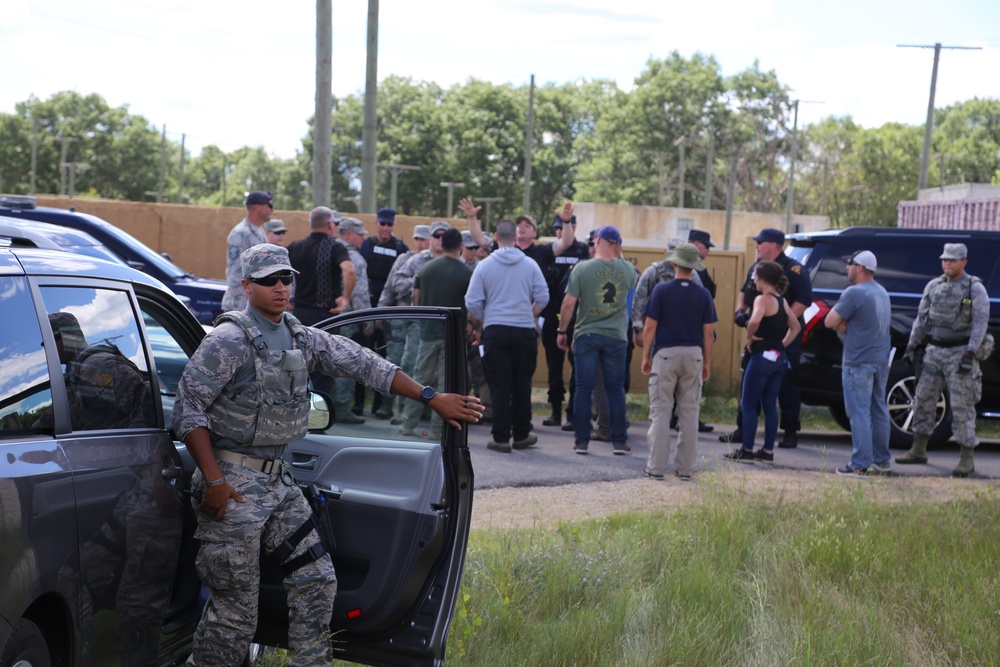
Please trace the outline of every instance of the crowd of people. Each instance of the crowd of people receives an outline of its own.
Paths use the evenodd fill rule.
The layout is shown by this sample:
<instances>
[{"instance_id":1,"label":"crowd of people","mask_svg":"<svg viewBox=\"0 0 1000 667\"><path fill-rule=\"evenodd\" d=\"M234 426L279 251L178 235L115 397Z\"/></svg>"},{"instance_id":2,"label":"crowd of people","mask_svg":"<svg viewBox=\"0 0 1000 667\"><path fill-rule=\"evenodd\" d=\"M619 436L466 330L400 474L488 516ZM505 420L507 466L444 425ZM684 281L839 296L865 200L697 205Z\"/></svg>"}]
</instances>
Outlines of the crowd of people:
<instances>
[{"instance_id":1,"label":"crowd of people","mask_svg":"<svg viewBox=\"0 0 1000 667\"><path fill-rule=\"evenodd\" d=\"M330 664L330 646L319 639L328 628L337 584L331 561L310 520L311 510L282 456L288 444L307 432L309 386L332 397L339 423L362 423L369 387L372 417L393 420L403 436L414 435L419 423L429 419L431 436L484 419L492 423L488 449L503 455L537 445L531 410L531 385L540 334L548 373L549 426L573 432L575 453L588 454L591 441L609 441L614 455L630 454L625 403L633 345L641 347L643 373L649 376L649 453L643 475L662 481L670 467L681 482L693 479L698 434L712 429L698 419L704 383L709 379L716 332L715 284L704 262L713 246L709 233L691 229L687 239L670 239L666 257L641 274L622 255L622 235L613 225L593 230L585 243L578 239L572 202L555 213L556 242L535 244L539 225L528 215L498 222L492 239L483 232L473 200L459 202L469 229L460 231L444 220L413 228L413 249L393 234L395 210L378 209L374 235L359 220L320 206L310 213L310 235L285 246L286 225L272 218L272 193L254 190L246 198L247 215L228 236L224 313L193 355L180 380L171 420L198 467L192 482L192 504L199 520L197 569L211 595L195 636L192 664L238 664L245 654L255 626L260 547L281 554L291 612L289 638L295 665ZM798 446L800 401L797 383L804 312L811 302L811 281L801 265L783 253L784 233L768 227L755 236L756 259L738 296L733 323L746 329L738 428L720 439L740 445L725 457L741 463L772 463L776 447ZM896 464L925 464L938 393L946 386L951 395L954 431L962 453L953 474L962 478L974 471L975 405L981 394L980 362L992 353L993 339L987 332L989 299L981 280L966 272L967 247L948 242L941 256L943 275L927 284L904 356L919 367L913 421L914 445ZM889 425L884 396L890 358L889 297L876 280L878 261L873 252L862 249L846 261L850 286L826 317L824 325L844 336L842 384L852 429L852 458L835 472L856 478L889 472ZM471 395L437 392L444 384L445 339L433 320L413 319L343 327L337 336L311 326L333 315L361 308L412 305L465 308ZM764 413L764 441L756 448L758 415ZM567 358L572 370L568 388L562 380Z\"/></svg>"}]
</instances>

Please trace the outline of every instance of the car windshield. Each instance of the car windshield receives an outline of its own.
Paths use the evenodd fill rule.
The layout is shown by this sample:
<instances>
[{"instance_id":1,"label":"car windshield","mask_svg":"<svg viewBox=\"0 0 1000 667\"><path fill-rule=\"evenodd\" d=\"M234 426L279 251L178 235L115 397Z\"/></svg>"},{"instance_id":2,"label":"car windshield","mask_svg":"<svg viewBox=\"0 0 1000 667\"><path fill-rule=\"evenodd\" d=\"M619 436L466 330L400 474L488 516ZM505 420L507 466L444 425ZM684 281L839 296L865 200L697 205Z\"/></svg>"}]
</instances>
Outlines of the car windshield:
<instances>
[{"instance_id":1,"label":"car windshield","mask_svg":"<svg viewBox=\"0 0 1000 667\"><path fill-rule=\"evenodd\" d=\"M191 277L190 273L184 270L131 235L109 223L93 216L87 216L94 222L101 225L104 230L128 245L141 255L143 261L156 266L162 271L173 278L177 279Z\"/></svg>"}]
</instances>

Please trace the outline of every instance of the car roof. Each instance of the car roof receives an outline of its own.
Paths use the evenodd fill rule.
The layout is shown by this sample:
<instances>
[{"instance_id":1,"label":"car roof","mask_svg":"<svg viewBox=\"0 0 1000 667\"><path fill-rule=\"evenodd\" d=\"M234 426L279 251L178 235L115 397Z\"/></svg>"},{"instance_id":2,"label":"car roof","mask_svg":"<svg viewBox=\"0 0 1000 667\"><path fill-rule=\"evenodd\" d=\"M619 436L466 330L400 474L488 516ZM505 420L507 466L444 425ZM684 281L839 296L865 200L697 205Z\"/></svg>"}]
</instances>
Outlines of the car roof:
<instances>
[{"instance_id":1,"label":"car roof","mask_svg":"<svg viewBox=\"0 0 1000 667\"><path fill-rule=\"evenodd\" d=\"M875 237L892 238L906 237L910 239L925 238L959 240L964 238L973 239L1000 239L1000 232L980 230L932 229L919 229L892 227L859 226L840 229L831 229L813 232L801 232L788 235L789 239L793 244L797 241L813 241L823 239L831 241L841 240L848 241L853 241L860 237L869 238Z\"/></svg>"}]
</instances>

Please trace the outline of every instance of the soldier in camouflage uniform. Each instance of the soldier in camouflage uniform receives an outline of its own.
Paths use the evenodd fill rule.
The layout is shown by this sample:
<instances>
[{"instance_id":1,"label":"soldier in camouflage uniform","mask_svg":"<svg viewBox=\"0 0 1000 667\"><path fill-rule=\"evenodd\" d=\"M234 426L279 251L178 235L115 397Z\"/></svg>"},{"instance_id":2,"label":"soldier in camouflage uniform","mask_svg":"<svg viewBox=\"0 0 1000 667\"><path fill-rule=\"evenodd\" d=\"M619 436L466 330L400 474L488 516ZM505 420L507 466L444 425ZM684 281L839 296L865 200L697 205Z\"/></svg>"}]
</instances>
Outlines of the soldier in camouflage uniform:
<instances>
[{"instance_id":1,"label":"soldier in camouflage uniform","mask_svg":"<svg viewBox=\"0 0 1000 667\"><path fill-rule=\"evenodd\" d=\"M238 310L246 307L246 296L241 286L242 272L240 264L241 254L248 248L254 245L268 242L263 226L270 219L273 212L272 193L264 191L252 191L247 196L245 202L247 213L246 217L232 229L227 238L226 280L229 287L222 300L222 310Z\"/></svg>"},{"instance_id":2,"label":"soldier in camouflage uniform","mask_svg":"<svg viewBox=\"0 0 1000 667\"><path fill-rule=\"evenodd\" d=\"M327 636L337 584L332 562L314 529L305 528L312 512L282 457L288 443L306 435L309 411L308 373L316 370L335 376L349 376L385 392L421 400L421 387L398 368L349 339L303 326L286 309L293 272L284 248L265 243L246 250L241 258L249 307L243 311L224 313L189 361L179 384L171 423L199 467L192 479L194 509L199 523L196 535L201 544L196 562L198 574L211 593L195 636L190 664L216 667L241 664L256 628L260 570L259 549L282 554L289 611L291 666L328 666L333 658ZM458 429L460 420L477 421L482 409L476 397L432 392L427 404Z\"/></svg>"},{"instance_id":3,"label":"soldier in camouflage uniform","mask_svg":"<svg viewBox=\"0 0 1000 667\"><path fill-rule=\"evenodd\" d=\"M380 298L380 306L391 298L395 300L397 305L411 305L415 278L423 266L432 259L443 255L440 238L446 230L451 228L450 224L444 221L436 221L430 225L429 247L414 254L406 260L404 264L393 268L394 273L388 280L382 292L390 291L391 295L384 303ZM407 325L404 345L400 365L403 370L410 374L414 374L420 343L419 329L415 321L410 321ZM402 424L403 400L397 400L396 417L390 422L395 425Z\"/></svg>"},{"instance_id":4,"label":"soldier in camouflage uniform","mask_svg":"<svg viewBox=\"0 0 1000 667\"><path fill-rule=\"evenodd\" d=\"M429 247L430 233L430 225L415 225L413 233L413 242L414 250L408 250L397 257L389 273L377 304L378 308L411 305L412 283L409 292L400 293L401 287L396 279L398 272L411 257ZM385 321L378 324L388 328L386 357L391 362L405 368L402 363L406 340L408 336L418 335L417 323L413 321ZM378 419L388 419L402 409L402 398L384 402L375 415ZM398 406L395 411L392 404L398 401Z\"/></svg>"},{"instance_id":5,"label":"soldier in camouflage uniform","mask_svg":"<svg viewBox=\"0 0 1000 667\"><path fill-rule=\"evenodd\" d=\"M348 305L343 312L359 311L370 307L370 298L367 262L361 253L360 248L366 237L366 231L363 222L356 218L344 216L341 220L339 226L340 237L338 241L345 248L354 267L357 278ZM363 417L364 385L355 382L349 378L340 378L336 380L334 398L336 406L336 414L347 423L364 423ZM341 329L340 333L370 348L370 337L373 331L373 325L367 325L364 329L359 325L347 325Z\"/></svg>"},{"instance_id":6,"label":"soldier in camouflage uniform","mask_svg":"<svg viewBox=\"0 0 1000 667\"><path fill-rule=\"evenodd\" d=\"M912 448L905 454L895 459L898 464L927 464L927 444L935 425L938 396L946 385L950 393L953 433L961 449L960 460L952 474L957 477L967 477L974 469L973 452L978 442L975 432L976 404L982 396L982 374L978 361L987 358L992 349L979 351L987 334L990 307L988 295L980 279L965 272L967 261L967 246L959 243L947 243L941 256L943 275L929 282L923 293L904 356L911 361L917 348L926 343L922 371L916 388L911 429L915 436Z\"/></svg>"}]
</instances>

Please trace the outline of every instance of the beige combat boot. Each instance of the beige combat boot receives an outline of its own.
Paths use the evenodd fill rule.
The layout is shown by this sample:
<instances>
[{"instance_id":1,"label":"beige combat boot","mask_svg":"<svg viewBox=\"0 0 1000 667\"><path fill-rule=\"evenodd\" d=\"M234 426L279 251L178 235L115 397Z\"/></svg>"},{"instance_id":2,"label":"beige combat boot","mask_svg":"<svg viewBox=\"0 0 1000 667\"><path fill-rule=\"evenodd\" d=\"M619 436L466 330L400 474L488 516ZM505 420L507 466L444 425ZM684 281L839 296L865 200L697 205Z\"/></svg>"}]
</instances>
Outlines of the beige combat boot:
<instances>
[{"instance_id":1,"label":"beige combat boot","mask_svg":"<svg viewBox=\"0 0 1000 667\"><path fill-rule=\"evenodd\" d=\"M961 446L960 460L958 464L955 468L952 473L953 476L962 478L966 477L974 471L974 466L973 455L974 447Z\"/></svg>"},{"instance_id":2,"label":"beige combat boot","mask_svg":"<svg viewBox=\"0 0 1000 667\"><path fill-rule=\"evenodd\" d=\"M898 464L925 464L928 462L927 453L927 447L929 436L925 434L915 434L913 444L910 450L902 456L896 457L895 462Z\"/></svg>"}]
</instances>

